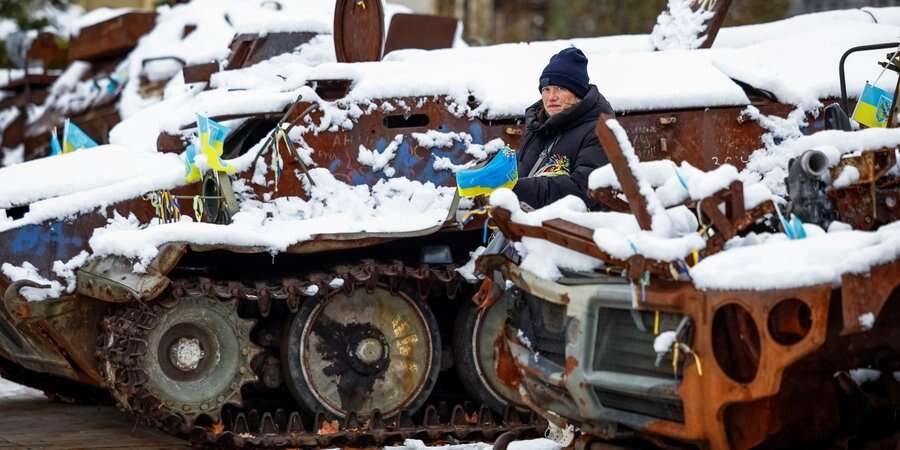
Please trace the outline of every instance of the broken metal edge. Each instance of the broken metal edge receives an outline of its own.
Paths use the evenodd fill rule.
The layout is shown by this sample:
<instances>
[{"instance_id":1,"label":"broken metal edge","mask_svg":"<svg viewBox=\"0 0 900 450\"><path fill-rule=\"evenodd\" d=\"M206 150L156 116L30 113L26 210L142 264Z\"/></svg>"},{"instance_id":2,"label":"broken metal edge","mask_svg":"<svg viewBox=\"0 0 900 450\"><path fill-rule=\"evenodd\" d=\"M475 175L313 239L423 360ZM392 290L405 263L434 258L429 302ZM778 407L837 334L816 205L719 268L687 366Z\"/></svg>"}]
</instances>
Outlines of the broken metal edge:
<instances>
[{"instance_id":1,"label":"broken metal edge","mask_svg":"<svg viewBox=\"0 0 900 450\"><path fill-rule=\"evenodd\" d=\"M27 287L45 289L51 286L38 283L31 280L23 279L14 282L7 287L3 296L2 308L4 313L10 318L14 325L17 325L27 318L31 316L31 310L27 300L21 295L20 289Z\"/></svg>"},{"instance_id":2,"label":"broken metal edge","mask_svg":"<svg viewBox=\"0 0 900 450\"><path fill-rule=\"evenodd\" d=\"M95 259L76 271L76 287L78 294L105 302L116 303L124 303L136 301L150 301L156 298L170 286L171 280L166 276L178 263L187 251L187 245L182 243L170 243L160 247L157 255L149 265L146 273L138 274L134 272L133 263L125 257L112 256Z\"/></svg>"}]
</instances>

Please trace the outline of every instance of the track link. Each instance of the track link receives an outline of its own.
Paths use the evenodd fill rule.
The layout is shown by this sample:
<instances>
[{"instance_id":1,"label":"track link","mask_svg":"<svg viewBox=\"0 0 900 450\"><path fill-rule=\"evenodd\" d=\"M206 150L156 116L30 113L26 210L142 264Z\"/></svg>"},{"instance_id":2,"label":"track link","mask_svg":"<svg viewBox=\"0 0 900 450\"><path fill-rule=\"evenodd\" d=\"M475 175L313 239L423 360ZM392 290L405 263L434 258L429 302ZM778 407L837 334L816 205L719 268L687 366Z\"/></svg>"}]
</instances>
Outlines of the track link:
<instances>
[{"instance_id":1,"label":"track link","mask_svg":"<svg viewBox=\"0 0 900 450\"><path fill-rule=\"evenodd\" d=\"M124 308L105 319L97 347L105 377L128 387L126 395L115 397L121 408L134 414L143 422L179 436L188 437L194 445L222 448L303 448L382 445L414 438L429 442L492 440L504 432L514 432L522 436L538 436L546 427L546 423L534 414L522 414L510 407L501 419L485 406L474 408L470 405L431 405L415 416L405 412L385 420L377 411L368 418L351 413L342 423L327 420L321 413L314 418L299 411L242 409L222 404L220 414L211 416L214 423L208 424L164 408L145 386L147 377L136 365L138 356L147 348L141 336L158 324L159 309L173 306L164 301L135 308ZM177 299L202 296L218 300L254 303L260 317L267 318L279 302L293 314L302 302L340 290L369 289L382 285L396 292L404 282L414 281L419 299L423 301L436 292L442 292L447 299L455 298L463 281L453 266L408 266L399 261L378 262L374 260L363 260L357 264L335 266L332 270L249 284L241 281L206 278L178 278L173 280L171 291L173 304ZM251 383L256 377L249 377L243 383ZM110 346L114 334L116 345Z\"/></svg>"},{"instance_id":2,"label":"track link","mask_svg":"<svg viewBox=\"0 0 900 450\"><path fill-rule=\"evenodd\" d=\"M223 414L224 421L221 430L195 426L188 432L193 445L221 448L302 448L367 447L401 443L406 439L420 439L427 443L470 441L492 441L502 433L513 432L522 437L538 436L547 427L545 422L532 413L522 415L512 408L508 409L502 420L498 421L493 412L484 405L471 414L461 405L456 405L450 410L445 404L427 406L419 421L415 422L409 414L403 413L388 420L382 419L379 413L364 419L351 414L341 423L329 421L321 414L316 417L313 428L307 430L300 413L278 410L273 413L252 410L235 414Z\"/></svg>"}]
</instances>

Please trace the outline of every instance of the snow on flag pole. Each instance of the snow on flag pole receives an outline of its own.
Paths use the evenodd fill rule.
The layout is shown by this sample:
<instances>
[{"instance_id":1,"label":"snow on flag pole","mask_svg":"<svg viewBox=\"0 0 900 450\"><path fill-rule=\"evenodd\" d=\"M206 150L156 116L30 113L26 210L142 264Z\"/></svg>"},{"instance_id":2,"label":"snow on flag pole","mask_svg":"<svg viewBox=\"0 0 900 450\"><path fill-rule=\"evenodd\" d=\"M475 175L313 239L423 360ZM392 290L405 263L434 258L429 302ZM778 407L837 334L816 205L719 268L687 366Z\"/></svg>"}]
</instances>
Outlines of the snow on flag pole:
<instances>
[{"instance_id":1,"label":"snow on flag pole","mask_svg":"<svg viewBox=\"0 0 900 450\"><path fill-rule=\"evenodd\" d=\"M98 145L90 136L79 127L67 119L64 125L63 136L62 153L70 153L81 149L97 147Z\"/></svg>"}]
</instances>

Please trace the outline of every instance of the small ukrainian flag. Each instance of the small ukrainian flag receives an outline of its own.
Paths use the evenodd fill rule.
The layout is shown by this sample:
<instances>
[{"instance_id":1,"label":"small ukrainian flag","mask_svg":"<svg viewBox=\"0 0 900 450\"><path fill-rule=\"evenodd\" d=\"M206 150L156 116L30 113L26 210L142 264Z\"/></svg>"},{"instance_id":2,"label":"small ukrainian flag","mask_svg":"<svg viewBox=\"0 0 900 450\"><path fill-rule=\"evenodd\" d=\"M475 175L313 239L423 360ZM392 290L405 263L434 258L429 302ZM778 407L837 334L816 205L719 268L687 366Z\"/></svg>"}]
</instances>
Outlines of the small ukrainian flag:
<instances>
[{"instance_id":1,"label":"small ukrainian flag","mask_svg":"<svg viewBox=\"0 0 900 450\"><path fill-rule=\"evenodd\" d=\"M99 146L96 142L80 128L69 120L67 119L64 125L62 152L65 153L70 153L78 150Z\"/></svg>"},{"instance_id":2,"label":"small ukrainian flag","mask_svg":"<svg viewBox=\"0 0 900 450\"><path fill-rule=\"evenodd\" d=\"M54 127L51 131L50 143L51 149L51 156L59 155L63 152L59 142L58 134L57 133L57 129Z\"/></svg>"},{"instance_id":3,"label":"small ukrainian flag","mask_svg":"<svg viewBox=\"0 0 900 450\"><path fill-rule=\"evenodd\" d=\"M869 128L885 128L890 116L893 97L889 92L876 86L867 83L859 99L853 114L853 119Z\"/></svg>"},{"instance_id":4,"label":"small ukrainian flag","mask_svg":"<svg viewBox=\"0 0 900 450\"><path fill-rule=\"evenodd\" d=\"M194 160L197 154L196 148L193 144L189 144L185 152L185 182L190 183L201 181L202 175Z\"/></svg>"},{"instance_id":5,"label":"small ukrainian flag","mask_svg":"<svg viewBox=\"0 0 900 450\"><path fill-rule=\"evenodd\" d=\"M236 168L227 164L221 159L224 149L224 142L225 138L230 132L229 128L205 116L198 116L198 124L200 147L201 152L206 156L209 167L218 172L223 172L228 174L232 174L236 172Z\"/></svg>"},{"instance_id":6,"label":"small ukrainian flag","mask_svg":"<svg viewBox=\"0 0 900 450\"><path fill-rule=\"evenodd\" d=\"M456 175L458 193L463 197L475 197L479 195L487 195L500 188L511 188L515 186L518 180L516 152L508 147L504 147L492 160L482 167L475 169L460 171Z\"/></svg>"}]
</instances>

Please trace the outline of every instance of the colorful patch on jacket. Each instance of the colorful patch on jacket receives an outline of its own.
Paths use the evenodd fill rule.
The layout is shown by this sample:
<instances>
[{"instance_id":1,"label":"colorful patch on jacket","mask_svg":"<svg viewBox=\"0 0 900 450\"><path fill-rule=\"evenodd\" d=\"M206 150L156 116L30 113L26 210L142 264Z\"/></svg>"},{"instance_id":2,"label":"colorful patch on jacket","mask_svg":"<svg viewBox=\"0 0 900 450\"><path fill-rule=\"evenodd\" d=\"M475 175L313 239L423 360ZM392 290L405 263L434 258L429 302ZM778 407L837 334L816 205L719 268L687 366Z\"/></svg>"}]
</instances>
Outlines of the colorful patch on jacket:
<instances>
[{"instance_id":1,"label":"colorful patch on jacket","mask_svg":"<svg viewBox=\"0 0 900 450\"><path fill-rule=\"evenodd\" d=\"M568 157L560 154L553 154L548 160L535 174L535 176L539 176L552 177L566 175L570 174Z\"/></svg>"}]
</instances>

